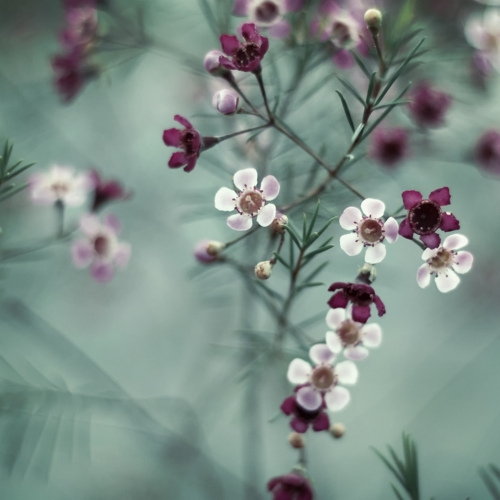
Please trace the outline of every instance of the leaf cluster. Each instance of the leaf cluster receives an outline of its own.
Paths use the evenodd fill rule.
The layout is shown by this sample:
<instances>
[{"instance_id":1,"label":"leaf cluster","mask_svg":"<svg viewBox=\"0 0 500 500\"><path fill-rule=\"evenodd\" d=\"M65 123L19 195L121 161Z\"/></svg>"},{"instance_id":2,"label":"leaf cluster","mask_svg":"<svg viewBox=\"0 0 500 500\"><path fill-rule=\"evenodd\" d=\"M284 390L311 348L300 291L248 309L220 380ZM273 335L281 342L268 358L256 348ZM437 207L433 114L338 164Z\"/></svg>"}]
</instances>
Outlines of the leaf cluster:
<instances>
[{"instance_id":1,"label":"leaf cluster","mask_svg":"<svg viewBox=\"0 0 500 500\"><path fill-rule=\"evenodd\" d=\"M11 180L34 165L36 163L23 164L23 160L18 161L12 165L10 165L10 161L13 148L13 143L6 139L4 146L2 155L0 158L0 202L9 198L27 187L27 183L17 184L11 181Z\"/></svg>"}]
</instances>

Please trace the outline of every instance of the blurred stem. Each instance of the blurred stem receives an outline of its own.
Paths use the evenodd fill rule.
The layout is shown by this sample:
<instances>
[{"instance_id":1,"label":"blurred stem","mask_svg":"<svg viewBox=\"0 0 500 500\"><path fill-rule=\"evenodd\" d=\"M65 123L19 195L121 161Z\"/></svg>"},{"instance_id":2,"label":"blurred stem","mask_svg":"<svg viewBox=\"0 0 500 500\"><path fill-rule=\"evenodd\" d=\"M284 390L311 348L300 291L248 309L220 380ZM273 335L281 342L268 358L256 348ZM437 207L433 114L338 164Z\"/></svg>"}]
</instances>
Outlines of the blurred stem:
<instances>
[{"instance_id":1,"label":"blurred stem","mask_svg":"<svg viewBox=\"0 0 500 500\"><path fill-rule=\"evenodd\" d=\"M57 219L57 238L59 239L63 237L64 235L64 208L65 210L64 203L60 200L59 200L55 203L55 207Z\"/></svg>"},{"instance_id":2,"label":"blurred stem","mask_svg":"<svg viewBox=\"0 0 500 500\"><path fill-rule=\"evenodd\" d=\"M235 132L224 136L215 137L216 140L217 138L217 143L223 142L223 141L231 138L237 136L247 133L259 130L265 128L269 127L271 125L268 123L263 125L255 127L254 127L240 131Z\"/></svg>"}]
</instances>

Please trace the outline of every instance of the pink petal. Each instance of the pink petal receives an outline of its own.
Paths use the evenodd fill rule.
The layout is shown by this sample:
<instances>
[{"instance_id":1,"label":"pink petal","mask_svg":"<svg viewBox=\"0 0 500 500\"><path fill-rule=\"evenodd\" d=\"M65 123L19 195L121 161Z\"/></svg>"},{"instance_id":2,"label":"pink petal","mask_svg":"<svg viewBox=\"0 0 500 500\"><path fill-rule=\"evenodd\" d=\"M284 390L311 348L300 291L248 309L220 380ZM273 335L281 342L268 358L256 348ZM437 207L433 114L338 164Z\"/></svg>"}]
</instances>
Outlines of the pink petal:
<instances>
[{"instance_id":1,"label":"pink petal","mask_svg":"<svg viewBox=\"0 0 500 500\"><path fill-rule=\"evenodd\" d=\"M181 131L175 128L171 128L171 129L164 130L163 135L163 140L166 146L179 147L180 145L180 140L182 135Z\"/></svg>"},{"instance_id":2,"label":"pink petal","mask_svg":"<svg viewBox=\"0 0 500 500\"><path fill-rule=\"evenodd\" d=\"M259 52L260 56L263 57L267 52L269 48L269 41L267 37L262 36L261 39L261 44Z\"/></svg>"},{"instance_id":3,"label":"pink petal","mask_svg":"<svg viewBox=\"0 0 500 500\"><path fill-rule=\"evenodd\" d=\"M444 212L446 213L442 213L442 219L440 225L440 229L446 232L453 231L460 229L460 225L458 220L457 220L453 214Z\"/></svg>"},{"instance_id":4,"label":"pink petal","mask_svg":"<svg viewBox=\"0 0 500 500\"><path fill-rule=\"evenodd\" d=\"M191 172L195 167L197 161L197 157L195 156L191 156L188 160L187 164L184 168L183 170L186 172Z\"/></svg>"},{"instance_id":5,"label":"pink petal","mask_svg":"<svg viewBox=\"0 0 500 500\"><path fill-rule=\"evenodd\" d=\"M379 218L383 216L385 211L385 204L380 200L370 198L366 198L361 204L361 208L365 215L369 216L373 218Z\"/></svg>"},{"instance_id":6,"label":"pink petal","mask_svg":"<svg viewBox=\"0 0 500 500\"><path fill-rule=\"evenodd\" d=\"M436 278L436 284L439 291L443 293L446 293L454 289L459 285L460 279L450 268L445 272L440 272Z\"/></svg>"},{"instance_id":7,"label":"pink petal","mask_svg":"<svg viewBox=\"0 0 500 500\"><path fill-rule=\"evenodd\" d=\"M115 265L119 267L126 267L130 259L131 253L131 248L130 244L126 243L120 243L115 253L114 260Z\"/></svg>"},{"instance_id":8,"label":"pink petal","mask_svg":"<svg viewBox=\"0 0 500 500\"><path fill-rule=\"evenodd\" d=\"M434 249L439 247L441 240L439 235L435 233L430 233L432 234L424 235L420 235L420 240L430 249Z\"/></svg>"},{"instance_id":9,"label":"pink petal","mask_svg":"<svg viewBox=\"0 0 500 500\"><path fill-rule=\"evenodd\" d=\"M385 258L386 254L386 246L382 243L378 243L373 246L368 246L365 255L365 261L370 264L376 264L381 262Z\"/></svg>"},{"instance_id":10,"label":"pink petal","mask_svg":"<svg viewBox=\"0 0 500 500\"><path fill-rule=\"evenodd\" d=\"M306 410L310 411L314 411L320 408L322 403L322 399L321 394L309 387L304 387L298 390L296 397L296 400L299 405Z\"/></svg>"},{"instance_id":11,"label":"pink petal","mask_svg":"<svg viewBox=\"0 0 500 500\"><path fill-rule=\"evenodd\" d=\"M387 240L389 243L393 243L397 240L398 236L398 232L399 226L397 222L393 217L389 217L385 223L384 226L385 236Z\"/></svg>"},{"instance_id":12,"label":"pink petal","mask_svg":"<svg viewBox=\"0 0 500 500\"><path fill-rule=\"evenodd\" d=\"M471 253L464 251L459 251L454 259L453 269L458 273L462 274L467 273L471 269L473 262L473 256Z\"/></svg>"},{"instance_id":13,"label":"pink petal","mask_svg":"<svg viewBox=\"0 0 500 500\"><path fill-rule=\"evenodd\" d=\"M244 215L239 214L235 214L227 218L227 224L231 229L239 231L244 231L250 229L252 226L252 218Z\"/></svg>"},{"instance_id":14,"label":"pink petal","mask_svg":"<svg viewBox=\"0 0 500 500\"><path fill-rule=\"evenodd\" d=\"M220 40L223 52L229 56L234 56L241 45L236 36L232 35L226 35L224 34L220 36Z\"/></svg>"},{"instance_id":15,"label":"pink petal","mask_svg":"<svg viewBox=\"0 0 500 500\"><path fill-rule=\"evenodd\" d=\"M299 358L294 358L290 363L287 373L287 378L291 384L303 384L307 382L312 371L311 365L306 361Z\"/></svg>"},{"instance_id":16,"label":"pink petal","mask_svg":"<svg viewBox=\"0 0 500 500\"><path fill-rule=\"evenodd\" d=\"M105 282L109 282L112 278L114 274L114 270L112 265L107 263L99 262L94 262L91 268L91 274L94 279L98 282L104 283Z\"/></svg>"},{"instance_id":17,"label":"pink petal","mask_svg":"<svg viewBox=\"0 0 500 500\"><path fill-rule=\"evenodd\" d=\"M363 345L368 346L366 347L374 348L379 346L382 340L382 332L381 328L378 324L374 323L364 325L361 329L361 334L363 342Z\"/></svg>"},{"instance_id":18,"label":"pink petal","mask_svg":"<svg viewBox=\"0 0 500 500\"><path fill-rule=\"evenodd\" d=\"M344 361L335 366L335 372L338 378L339 383L344 384L351 385L356 383L358 378L358 370L355 364L351 361Z\"/></svg>"},{"instance_id":19,"label":"pink petal","mask_svg":"<svg viewBox=\"0 0 500 500\"><path fill-rule=\"evenodd\" d=\"M173 153L167 165L171 168L178 168L183 166L187 164L188 160L184 153L185 152L177 152Z\"/></svg>"},{"instance_id":20,"label":"pink petal","mask_svg":"<svg viewBox=\"0 0 500 500\"><path fill-rule=\"evenodd\" d=\"M183 117L180 115L175 115L173 119L182 125L186 128L194 128L190 122L184 117Z\"/></svg>"},{"instance_id":21,"label":"pink petal","mask_svg":"<svg viewBox=\"0 0 500 500\"><path fill-rule=\"evenodd\" d=\"M336 386L330 391L325 394L324 398L328 409L333 412L342 410L349 403L350 399L350 394L348 390L344 387Z\"/></svg>"},{"instance_id":22,"label":"pink petal","mask_svg":"<svg viewBox=\"0 0 500 500\"><path fill-rule=\"evenodd\" d=\"M337 354L341 352L342 350L342 344L340 338L337 333L330 331L326 333L326 342L328 347L333 353Z\"/></svg>"},{"instance_id":23,"label":"pink petal","mask_svg":"<svg viewBox=\"0 0 500 500\"><path fill-rule=\"evenodd\" d=\"M245 16L247 15L249 0L235 0L232 13L235 16Z\"/></svg>"},{"instance_id":24,"label":"pink petal","mask_svg":"<svg viewBox=\"0 0 500 500\"><path fill-rule=\"evenodd\" d=\"M447 250L456 250L461 248L467 245L468 243L468 238L463 235L457 234L456 234L448 236L443 243L443 247Z\"/></svg>"},{"instance_id":25,"label":"pink petal","mask_svg":"<svg viewBox=\"0 0 500 500\"><path fill-rule=\"evenodd\" d=\"M309 351L309 355L311 359L315 364L328 363L332 363L336 357L334 352L332 352L326 344L316 344L311 347Z\"/></svg>"},{"instance_id":26,"label":"pink petal","mask_svg":"<svg viewBox=\"0 0 500 500\"><path fill-rule=\"evenodd\" d=\"M92 262L94 253L92 244L87 240L81 240L74 242L71 248L74 265L79 268L83 268L88 266Z\"/></svg>"},{"instance_id":27,"label":"pink petal","mask_svg":"<svg viewBox=\"0 0 500 500\"><path fill-rule=\"evenodd\" d=\"M362 323L364 324L369 318L371 314L370 307L371 306L367 306L355 305L352 309L352 319L357 322ZM379 312L379 316L381 315Z\"/></svg>"},{"instance_id":28,"label":"pink petal","mask_svg":"<svg viewBox=\"0 0 500 500\"><path fill-rule=\"evenodd\" d=\"M268 204L262 208L259 212L257 216L257 221L260 226L265 227L269 226L275 218L276 214L276 206L273 204Z\"/></svg>"},{"instance_id":29,"label":"pink petal","mask_svg":"<svg viewBox=\"0 0 500 500\"><path fill-rule=\"evenodd\" d=\"M339 223L342 228L346 230L353 230L357 227L357 223L359 223L362 219L362 214L360 210L356 207L347 207L341 215L339 219Z\"/></svg>"},{"instance_id":30,"label":"pink petal","mask_svg":"<svg viewBox=\"0 0 500 500\"><path fill-rule=\"evenodd\" d=\"M332 62L341 69L348 69L354 66L354 59L350 52L344 49L341 49L336 52L332 58Z\"/></svg>"},{"instance_id":31,"label":"pink petal","mask_svg":"<svg viewBox=\"0 0 500 500\"><path fill-rule=\"evenodd\" d=\"M349 347L344 350L344 355L348 360L357 361L364 359L369 355L369 350L362 346L356 346L354 347Z\"/></svg>"},{"instance_id":32,"label":"pink petal","mask_svg":"<svg viewBox=\"0 0 500 500\"><path fill-rule=\"evenodd\" d=\"M330 427L330 423L329 418L326 412L322 412L314 419L312 427L314 431L317 432L321 431L326 430ZM307 497L303 497L303 500L307 500ZM308 498L311 499L311 497Z\"/></svg>"},{"instance_id":33,"label":"pink petal","mask_svg":"<svg viewBox=\"0 0 500 500\"><path fill-rule=\"evenodd\" d=\"M228 58L224 56L220 56L219 61L220 65L227 69L233 70L237 69L236 65L229 59Z\"/></svg>"},{"instance_id":34,"label":"pink petal","mask_svg":"<svg viewBox=\"0 0 500 500\"><path fill-rule=\"evenodd\" d=\"M119 220L116 216L115 216L111 214L105 216L104 221L104 225L110 229L115 235L118 235L121 231L121 224Z\"/></svg>"},{"instance_id":35,"label":"pink petal","mask_svg":"<svg viewBox=\"0 0 500 500\"><path fill-rule=\"evenodd\" d=\"M268 33L272 38L281 39L287 37L291 32L291 27L289 23L284 19L283 19L268 27Z\"/></svg>"},{"instance_id":36,"label":"pink petal","mask_svg":"<svg viewBox=\"0 0 500 500\"><path fill-rule=\"evenodd\" d=\"M246 40L244 41L250 42L259 43L260 37L260 36L256 27L255 24L251 23L246 23L241 26L241 31L242 37Z\"/></svg>"},{"instance_id":37,"label":"pink petal","mask_svg":"<svg viewBox=\"0 0 500 500\"><path fill-rule=\"evenodd\" d=\"M101 230L101 224L98 217L92 214L87 214L82 216L79 223L79 228L84 234L90 238L92 238L98 234Z\"/></svg>"},{"instance_id":38,"label":"pink petal","mask_svg":"<svg viewBox=\"0 0 500 500\"><path fill-rule=\"evenodd\" d=\"M274 200L278 196L280 189L280 185L277 179L274 176L270 175L263 178L262 182L260 187L266 200L269 201Z\"/></svg>"},{"instance_id":39,"label":"pink petal","mask_svg":"<svg viewBox=\"0 0 500 500\"><path fill-rule=\"evenodd\" d=\"M231 211L235 209L236 203L235 201L238 197L236 193L232 190L225 187L221 187L217 192L215 196L215 208L222 211Z\"/></svg>"},{"instance_id":40,"label":"pink petal","mask_svg":"<svg viewBox=\"0 0 500 500\"><path fill-rule=\"evenodd\" d=\"M412 207L423 199L421 193L417 191L411 190L407 190L409 191L404 191L402 194L403 204L404 202L404 208L409 211Z\"/></svg>"},{"instance_id":41,"label":"pink petal","mask_svg":"<svg viewBox=\"0 0 500 500\"><path fill-rule=\"evenodd\" d=\"M326 316L326 322L327 326L335 330L337 329L346 318L346 313L345 309L337 308L339 309L333 309L329 310Z\"/></svg>"},{"instance_id":42,"label":"pink petal","mask_svg":"<svg viewBox=\"0 0 500 500\"><path fill-rule=\"evenodd\" d=\"M303 6L305 1L301 0L285 0L284 5L285 5L285 9L290 12L296 12L300 10Z\"/></svg>"},{"instance_id":43,"label":"pink petal","mask_svg":"<svg viewBox=\"0 0 500 500\"><path fill-rule=\"evenodd\" d=\"M242 192L245 188L252 188L256 186L258 179L258 175L256 169L252 168L249 168L237 171L234 175L233 180L234 185Z\"/></svg>"},{"instance_id":44,"label":"pink petal","mask_svg":"<svg viewBox=\"0 0 500 500\"><path fill-rule=\"evenodd\" d=\"M445 206L450 204L451 202L451 198L450 194L449 189L448 187L444 187L439 189L435 190L429 195L429 199L437 203L441 206Z\"/></svg>"},{"instance_id":45,"label":"pink petal","mask_svg":"<svg viewBox=\"0 0 500 500\"><path fill-rule=\"evenodd\" d=\"M358 255L362 250L364 246L362 242L360 241L357 233L350 233L340 237L340 247L347 255L352 256Z\"/></svg>"},{"instance_id":46,"label":"pink petal","mask_svg":"<svg viewBox=\"0 0 500 500\"><path fill-rule=\"evenodd\" d=\"M429 284L430 282L431 272L430 268L428 264L422 264L424 265L420 266L417 272L417 281L418 285L422 288L426 288Z\"/></svg>"},{"instance_id":47,"label":"pink petal","mask_svg":"<svg viewBox=\"0 0 500 500\"><path fill-rule=\"evenodd\" d=\"M399 235L408 239L412 239L414 233L410 226L408 218L404 218L399 226L399 230L398 231Z\"/></svg>"}]
</instances>

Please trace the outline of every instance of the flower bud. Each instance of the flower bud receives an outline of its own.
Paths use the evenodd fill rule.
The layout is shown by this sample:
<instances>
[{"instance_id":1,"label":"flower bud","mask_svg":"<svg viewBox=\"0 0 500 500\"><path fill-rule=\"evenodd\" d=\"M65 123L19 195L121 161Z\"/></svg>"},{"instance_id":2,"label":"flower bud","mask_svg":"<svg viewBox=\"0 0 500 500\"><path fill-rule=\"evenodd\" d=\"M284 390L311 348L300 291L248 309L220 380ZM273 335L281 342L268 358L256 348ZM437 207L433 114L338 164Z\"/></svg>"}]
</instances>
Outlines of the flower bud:
<instances>
[{"instance_id":1,"label":"flower bud","mask_svg":"<svg viewBox=\"0 0 500 500\"><path fill-rule=\"evenodd\" d=\"M290 444L293 448L300 449L304 447L305 445L305 440L301 433L293 432L288 436L288 440Z\"/></svg>"},{"instance_id":2,"label":"flower bud","mask_svg":"<svg viewBox=\"0 0 500 500\"><path fill-rule=\"evenodd\" d=\"M217 258L220 252L224 247L222 243L214 241L206 240L200 240L195 247L194 252L194 256L200 263L207 264L214 262Z\"/></svg>"},{"instance_id":3,"label":"flower bud","mask_svg":"<svg viewBox=\"0 0 500 500\"><path fill-rule=\"evenodd\" d=\"M370 285L376 280L377 274L375 265L370 264L365 262L365 263L362 267L358 268L358 275L355 281L357 281Z\"/></svg>"},{"instance_id":4,"label":"flower bud","mask_svg":"<svg viewBox=\"0 0 500 500\"><path fill-rule=\"evenodd\" d=\"M285 232L285 227L288 223L288 218L287 216L283 214L277 213L275 218L272 222L270 226L271 231L280 234L284 234Z\"/></svg>"},{"instance_id":5,"label":"flower bud","mask_svg":"<svg viewBox=\"0 0 500 500\"><path fill-rule=\"evenodd\" d=\"M332 424L329 430L330 434L335 438L338 439L342 437L345 433L346 429L343 423L335 423L333 424Z\"/></svg>"},{"instance_id":6,"label":"flower bud","mask_svg":"<svg viewBox=\"0 0 500 500\"><path fill-rule=\"evenodd\" d=\"M220 56L224 55L223 53L217 50L213 50L208 52L205 56L203 64L207 72L215 76L220 76L225 74L229 71L226 68L222 67L219 61Z\"/></svg>"},{"instance_id":7,"label":"flower bud","mask_svg":"<svg viewBox=\"0 0 500 500\"><path fill-rule=\"evenodd\" d=\"M364 15L364 19L367 27L373 35L379 34L378 33L382 23L382 15L379 9L371 8L366 11Z\"/></svg>"},{"instance_id":8,"label":"flower bud","mask_svg":"<svg viewBox=\"0 0 500 500\"><path fill-rule=\"evenodd\" d=\"M225 115L232 115L238 112L241 106L240 99L239 95L234 90L228 89L224 89L215 93L212 100L212 105L221 113Z\"/></svg>"},{"instance_id":9,"label":"flower bud","mask_svg":"<svg viewBox=\"0 0 500 500\"><path fill-rule=\"evenodd\" d=\"M272 265L270 261L263 261L258 263L255 267L255 275L258 279L262 280L266 280L267 279L271 276L272 270Z\"/></svg>"},{"instance_id":10,"label":"flower bud","mask_svg":"<svg viewBox=\"0 0 500 500\"><path fill-rule=\"evenodd\" d=\"M209 241L206 246L206 250L209 255L216 257L218 256L225 246L223 243L216 241Z\"/></svg>"}]
</instances>

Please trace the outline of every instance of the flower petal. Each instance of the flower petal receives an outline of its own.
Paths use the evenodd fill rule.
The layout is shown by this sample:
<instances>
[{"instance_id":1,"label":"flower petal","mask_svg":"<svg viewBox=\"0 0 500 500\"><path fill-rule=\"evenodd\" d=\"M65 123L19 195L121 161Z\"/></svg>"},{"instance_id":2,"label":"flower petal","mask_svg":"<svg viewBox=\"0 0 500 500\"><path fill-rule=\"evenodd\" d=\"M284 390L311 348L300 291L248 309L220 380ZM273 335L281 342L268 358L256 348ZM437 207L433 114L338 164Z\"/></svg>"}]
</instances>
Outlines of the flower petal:
<instances>
[{"instance_id":1,"label":"flower petal","mask_svg":"<svg viewBox=\"0 0 500 500\"><path fill-rule=\"evenodd\" d=\"M354 347L349 347L344 350L344 356L348 359L354 361L358 361L364 359L369 355L369 350L362 346L356 346Z\"/></svg>"},{"instance_id":2,"label":"flower petal","mask_svg":"<svg viewBox=\"0 0 500 500\"><path fill-rule=\"evenodd\" d=\"M350 393L346 388L337 386L330 391L325 394L324 398L328 409L333 412L342 410L349 403L350 399Z\"/></svg>"},{"instance_id":3,"label":"flower petal","mask_svg":"<svg viewBox=\"0 0 500 500\"><path fill-rule=\"evenodd\" d=\"M387 240L389 243L393 243L397 240L398 236L398 232L399 226L397 222L393 217L389 217L385 223L384 226L385 236Z\"/></svg>"},{"instance_id":4,"label":"flower petal","mask_svg":"<svg viewBox=\"0 0 500 500\"><path fill-rule=\"evenodd\" d=\"M101 230L101 224L98 217L92 214L86 214L81 217L79 224L79 228L84 234L90 238L92 238L98 234Z\"/></svg>"},{"instance_id":5,"label":"flower petal","mask_svg":"<svg viewBox=\"0 0 500 500\"><path fill-rule=\"evenodd\" d=\"M438 249L434 249L426 248L423 253L422 255L422 259L424 260L428 260L436 256L438 252Z\"/></svg>"},{"instance_id":6,"label":"flower petal","mask_svg":"<svg viewBox=\"0 0 500 500\"><path fill-rule=\"evenodd\" d=\"M373 348L379 346L382 340L382 332L381 328L378 324L374 323L364 325L361 329L361 336L363 341L363 345L367 347Z\"/></svg>"},{"instance_id":7,"label":"flower petal","mask_svg":"<svg viewBox=\"0 0 500 500\"><path fill-rule=\"evenodd\" d=\"M431 234L424 235L420 235L420 240L430 249L435 249L439 247L441 240L439 235L435 233L431 233Z\"/></svg>"},{"instance_id":8,"label":"flower petal","mask_svg":"<svg viewBox=\"0 0 500 500\"><path fill-rule=\"evenodd\" d=\"M315 364L328 363L332 363L335 359L336 356L334 352L333 353L326 344L316 344L311 347L309 351L309 355L312 360Z\"/></svg>"},{"instance_id":9,"label":"flower petal","mask_svg":"<svg viewBox=\"0 0 500 500\"><path fill-rule=\"evenodd\" d=\"M269 175L264 177L261 183L261 189L266 200L270 201L274 199L278 196L280 189L280 185L277 179L273 175Z\"/></svg>"},{"instance_id":10,"label":"flower petal","mask_svg":"<svg viewBox=\"0 0 500 500\"><path fill-rule=\"evenodd\" d=\"M346 313L345 309L330 309L326 316L326 322L327 326L335 330L339 327L346 318Z\"/></svg>"},{"instance_id":11,"label":"flower petal","mask_svg":"<svg viewBox=\"0 0 500 500\"><path fill-rule=\"evenodd\" d=\"M438 289L441 293L446 293L456 288L460 282L460 278L450 268L446 272L442 272L438 274L435 281Z\"/></svg>"},{"instance_id":12,"label":"flower petal","mask_svg":"<svg viewBox=\"0 0 500 500\"><path fill-rule=\"evenodd\" d=\"M190 122L184 117L180 115L175 115L173 119L182 125L186 128L194 128Z\"/></svg>"},{"instance_id":13,"label":"flower petal","mask_svg":"<svg viewBox=\"0 0 500 500\"><path fill-rule=\"evenodd\" d=\"M245 189L246 187L251 188L256 187L258 179L258 174L255 168L248 168L237 171L234 175L233 180L234 185L241 191Z\"/></svg>"},{"instance_id":14,"label":"flower petal","mask_svg":"<svg viewBox=\"0 0 500 500\"><path fill-rule=\"evenodd\" d=\"M290 363L287 373L287 377L290 383L295 384L303 384L307 382L312 371L311 365L306 361L299 358L294 358Z\"/></svg>"},{"instance_id":15,"label":"flower petal","mask_svg":"<svg viewBox=\"0 0 500 500\"><path fill-rule=\"evenodd\" d=\"M88 266L92 262L94 253L93 246L88 240L79 240L72 244L71 250L73 262L77 268L84 268Z\"/></svg>"},{"instance_id":16,"label":"flower petal","mask_svg":"<svg viewBox=\"0 0 500 500\"><path fill-rule=\"evenodd\" d=\"M468 242L468 238L463 235L458 234L454 234L447 237L444 241L442 246L447 250L456 250L461 248L467 245L469 241Z\"/></svg>"},{"instance_id":17,"label":"flower petal","mask_svg":"<svg viewBox=\"0 0 500 500\"><path fill-rule=\"evenodd\" d=\"M356 305L352 307L352 319L357 322L362 323L364 324L369 318L371 314L370 310L370 306L366 306Z\"/></svg>"},{"instance_id":18,"label":"flower petal","mask_svg":"<svg viewBox=\"0 0 500 500\"><path fill-rule=\"evenodd\" d=\"M399 235L408 239L412 239L414 233L410 226L408 218L404 218L399 226L399 230L398 231Z\"/></svg>"},{"instance_id":19,"label":"flower petal","mask_svg":"<svg viewBox=\"0 0 500 500\"><path fill-rule=\"evenodd\" d=\"M239 214L235 214L227 218L227 224L231 229L239 231L244 231L250 229L252 226L252 218L244 215Z\"/></svg>"},{"instance_id":20,"label":"flower petal","mask_svg":"<svg viewBox=\"0 0 500 500\"><path fill-rule=\"evenodd\" d=\"M370 264L376 264L381 262L385 258L386 254L386 249L384 243L378 243L373 246L368 246L365 255L365 261Z\"/></svg>"},{"instance_id":21,"label":"flower petal","mask_svg":"<svg viewBox=\"0 0 500 500\"><path fill-rule=\"evenodd\" d=\"M326 334L326 342L328 347L333 353L337 354L341 352L342 350L342 344L339 336L336 332L328 331Z\"/></svg>"},{"instance_id":22,"label":"flower petal","mask_svg":"<svg viewBox=\"0 0 500 500\"><path fill-rule=\"evenodd\" d=\"M407 190L402 193L402 200L403 198L404 207L406 210L410 210L414 205L423 200L422 195L420 192L412 190Z\"/></svg>"},{"instance_id":23,"label":"flower petal","mask_svg":"<svg viewBox=\"0 0 500 500\"><path fill-rule=\"evenodd\" d=\"M357 233L350 233L340 237L340 247L347 255L352 256L358 255L362 250L364 246L362 242L360 241Z\"/></svg>"},{"instance_id":24,"label":"flower petal","mask_svg":"<svg viewBox=\"0 0 500 500\"><path fill-rule=\"evenodd\" d=\"M348 230L352 230L357 227L356 223L359 223L360 220L362 220L362 214L360 210L356 207L347 207L340 216L339 221L340 226L344 229Z\"/></svg>"},{"instance_id":25,"label":"flower petal","mask_svg":"<svg viewBox=\"0 0 500 500\"><path fill-rule=\"evenodd\" d=\"M100 262L95 261L91 268L91 274L94 279L98 282L104 283L109 282L112 278L114 274L114 270L112 265L108 263Z\"/></svg>"},{"instance_id":26,"label":"flower petal","mask_svg":"<svg viewBox=\"0 0 500 500\"><path fill-rule=\"evenodd\" d=\"M431 271L429 265L426 263L419 267L419 268L417 272L417 281L418 285L422 288L426 288L429 284L430 283Z\"/></svg>"},{"instance_id":27,"label":"flower petal","mask_svg":"<svg viewBox=\"0 0 500 500\"><path fill-rule=\"evenodd\" d=\"M235 209L236 204L235 200L239 197L238 196L235 191L225 187L221 187L217 192L214 200L215 204L215 208L222 211L231 211Z\"/></svg>"},{"instance_id":28,"label":"flower petal","mask_svg":"<svg viewBox=\"0 0 500 500\"><path fill-rule=\"evenodd\" d=\"M317 416L313 422L313 423L312 427L315 432L326 430L330 427L330 423L329 418L326 412L322 412L317 415ZM304 500L306 500L305 496L304 498L303 496Z\"/></svg>"},{"instance_id":29,"label":"flower petal","mask_svg":"<svg viewBox=\"0 0 500 500\"><path fill-rule=\"evenodd\" d=\"M280 408L286 415L289 415L293 413L296 405L295 396L293 395L286 398L281 405Z\"/></svg>"},{"instance_id":30,"label":"flower petal","mask_svg":"<svg viewBox=\"0 0 500 500\"><path fill-rule=\"evenodd\" d=\"M105 226L111 230L115 235L118 235L121 231L121 224L118 218L111 214L109 214L104 217L104 226Z\"/></svg>"},{"instance_id":31,"label":"flower petal","mask_svg":"<svg viewBox=\"0 0 500 500\"><path fill-rule=\"evenodd\" d=\"M291 420L290 424L291 428L295 431L299 433L305 433L307 430L309 426L309 422L308 421L300 420L299 418L295 417Z\"/></svg>"},{"instance_id":32,"label":"flower petal","mask_svg":"<svg viewBox=\"0 0 500 500\"><path fill-rule=\"evenodd\" d=\"M181 130L175 128L171 128L171 129L164 130L163 135L163 141L167 146L178 147L180 146L180 141L182 134Z\"/></svg>"},{"instance_id":33,"label":"flower petal","mask_svg":"<svg viewBox=\"0 0 500 500\"><path fill-rule=\"evenodd\" d=\"M348 302L347 298L344 295L342 291L339 291L333 295L329 300L327 303L332 308L344 308L347 306Z\"/></svg>"},{"instance_id":34,"label":"flower petal","mask_svg":"<svg viewBox=\"0 0 500 500\"><path fill-rule=\"evenodd\" d=\"M265 227L269 226L275 218L276 214L276 206L273 204L267 204L260 210L257 216L257 221L260 226Z\"/></svg>"},{"instance_id":35,"label":"flower petal","mask_svg":"<svg viewBox=\"0 0 500 500\"><path fill-rule=\"evenodd\" d=\"M364 214L373 218L378 218L382 217L385 211L385 204L381 200L369 198L366 198L361 204L361 208Z\"/></svg>"},{"instance_id":36,"label":"flower petal","mask_svg":"<svg viewBox=\"0 0 500 500\"><path fill-rule=\"evenodd\" d=\"M184 152L180 151L172 154L169 160L168 165L170 168L178 168L183 166L187 164L188 160Z\"/></svg>"},{"instance_id":37,"label":"flower petal","mask_svg":"<svg viewBox=\"0 0 500 500\"><path fill-rule=\"evenodd\" d=\"M456 219L454 215L448 212L444 212L446 213L442 213L442 217L440 225L440 229L446 232L458 230L460 229L460 224L458 220Z\"/></svg>"},{"instance_id":38,"label":"flower petal","mask_svg":"<svg viewBox=\"0 0 500 500\"><path fill-rule=\"evenodd\" d=\"M335 366L335 372L338 378L339 383L344 384L351 385L356 383L359 375L358 370L355 364L351 361L343 361Z\"/></svg>"},{"instance_id":39,"label":"flower petal","mask_svg":"<svg viewBox=\"0 0 500 500\"><path fill-rule=\"evenodd\" d=\"M473 262L473 256L471 253L464 251L459 251L455 257L453 265L453 270L461 274L467 273L471 269Z\"/></svg>"},{"instance_id":40,"label":"flower petal","mask_svg":"<svg viewBox=\"0 0 500 500\"><path fill-rule=\"evenodd\" d=\"M442 187L444 188L437 189L430 193L429 198L431 200L437 203L441 206L445 206L450 204L451 202L451 198L450 194L449 189L448 187Z\"/></svg>"},{"instance_id":41,"label":"flower petal","mask_svg":"<svg viewBox=\"0 0 500 500\"><path fill-rule=\"evenodd\" d=\"M115 265L119 267L126 267L130 259L131 253L131 244L121 242L118 246L115 253L114 260Z\"/></svg>"},{"instance_id":42,"label":"flower petal","mask_svg":"<svg viewBox=\"0 0 500 500\"><path fill-rule=\"evenodd\" d=\"M307 386L302 388L297 392L296 399L297 403L303 408L308 411L312 411L316 410L320 408L322 403L322 399L321 394L311 388L312 387Z\"/></svg>"}]
</instances>

